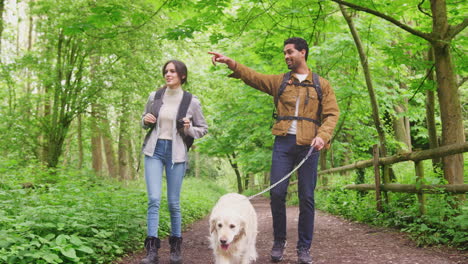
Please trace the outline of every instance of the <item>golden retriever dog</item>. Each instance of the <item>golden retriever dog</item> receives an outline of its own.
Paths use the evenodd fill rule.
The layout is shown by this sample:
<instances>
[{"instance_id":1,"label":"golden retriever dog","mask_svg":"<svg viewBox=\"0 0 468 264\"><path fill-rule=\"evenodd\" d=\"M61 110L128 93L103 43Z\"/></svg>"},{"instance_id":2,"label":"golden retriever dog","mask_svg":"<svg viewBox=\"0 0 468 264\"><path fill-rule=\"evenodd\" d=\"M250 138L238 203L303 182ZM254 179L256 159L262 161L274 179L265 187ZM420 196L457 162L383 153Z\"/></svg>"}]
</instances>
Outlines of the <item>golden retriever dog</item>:
<instances>
[{"instance_id":1,"label":"golden retriever dog","mask_svg":"<svg viewBox=\"0 0 468 264\"><path fill-rule=\"evenodd\" d=\"M216 264L248 264L256 260L257 256L256 248L257 224L257 215L252 205L246 196L235 193L230 193L221 197L212 210L209 221L210 227L210 244L215 257Z\"/></svg>"}]
</instances>

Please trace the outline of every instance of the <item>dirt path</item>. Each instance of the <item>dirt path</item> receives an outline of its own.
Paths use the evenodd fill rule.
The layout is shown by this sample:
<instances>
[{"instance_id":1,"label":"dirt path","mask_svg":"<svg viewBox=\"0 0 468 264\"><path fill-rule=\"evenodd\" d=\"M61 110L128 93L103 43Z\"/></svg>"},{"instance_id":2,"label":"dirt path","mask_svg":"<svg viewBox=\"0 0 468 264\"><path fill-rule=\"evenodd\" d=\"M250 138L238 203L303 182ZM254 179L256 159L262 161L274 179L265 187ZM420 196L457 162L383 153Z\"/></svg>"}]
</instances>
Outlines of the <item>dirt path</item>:
<instances>
[{"instance_id":1,"label":"dirt path","mask_svg":"<svg viewBox=\"0 0 468 264\"><path fill-rule=\"evenodd\" d=\"M315 264L323 263L330 264L350 263L355 264L437 264L468 263L468 252L462 252L451 249L425 248L417 248L404 234L389 229L370 227L366 225L352 222L318 211L316 213L314 241L311 251ZM208 220L206 218L195 223L183 233L184 241L183 248L184 264L209 264L214 263L208 241ZM270 263L269 253L272 245L272 236L271 217L268 198L255 198L252 202L257 212L259 225L259 233L257 238L258 264ZM288 243L283 264L297 263L295 248L297 236L297 225L298 207L289 207L287 212L288 218ZM138 252L115 264L139 264L140 259L144 256L144 252ZM160 264L168 264L169 248L167 239L162 242L162 247L160 251Z\"/></svg>"}]
</instances>

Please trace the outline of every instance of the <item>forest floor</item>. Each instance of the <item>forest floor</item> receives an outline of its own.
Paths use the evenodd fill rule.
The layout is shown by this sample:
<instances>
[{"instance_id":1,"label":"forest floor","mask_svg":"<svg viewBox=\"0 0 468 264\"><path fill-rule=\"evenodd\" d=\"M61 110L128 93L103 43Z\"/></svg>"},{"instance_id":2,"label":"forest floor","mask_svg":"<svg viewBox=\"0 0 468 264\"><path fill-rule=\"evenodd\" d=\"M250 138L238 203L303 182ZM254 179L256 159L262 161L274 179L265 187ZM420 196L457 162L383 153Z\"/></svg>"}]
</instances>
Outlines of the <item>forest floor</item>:
<instances>
[{"instance_id":1,"label":"forest floor","mask_svg":"<svg viewBox=\"0 0 468 264\"><path fill-rule=\"evenodd\" d=\"M311 250L314 264L324 263L329 264L351 263L368 264L385 264L389 263L400 264L437 264L468 263L468 252L442 247L420 248L404 234L394 229L375 227L346 220L320 211L316 211L314 240ZM214 264L212 251L209 247L208 235L209 226L207 217L190 226L183 234L184 241L182 251L185 264ZM269 256L272 244L272 229L269 199L261 197L253 199L252 203L257 212L259 231L257 238L257 251L259 256L256 262L258 264L271 263ZM297 236L298 207L287 207L288 223L288 241L284 259L281 264L298 263L295 248ZM140 251L126 257L114 264L139 264L141 259L145 256L144 252ZM160 264L169 264L169 247L167 239L161 242L160 257Z\"/></svg>"}]
</instances>

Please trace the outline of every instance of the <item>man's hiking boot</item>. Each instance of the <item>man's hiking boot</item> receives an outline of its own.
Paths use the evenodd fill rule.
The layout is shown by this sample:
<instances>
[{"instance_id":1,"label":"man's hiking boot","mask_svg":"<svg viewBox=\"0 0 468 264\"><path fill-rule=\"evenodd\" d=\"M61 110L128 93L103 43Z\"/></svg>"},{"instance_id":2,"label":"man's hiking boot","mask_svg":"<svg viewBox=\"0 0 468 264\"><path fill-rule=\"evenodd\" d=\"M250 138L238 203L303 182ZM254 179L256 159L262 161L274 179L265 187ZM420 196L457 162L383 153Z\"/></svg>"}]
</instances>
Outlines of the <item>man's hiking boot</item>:
<instances>
[{"instance_id":1,"label":"man's hiking boot","mask_svg":"<svg viewBox=\"0 0 468 264\"><path fill-rule=\"evenodd\" d=\"M312 264L312 256L311 258L309 249L305 248L299 248L297 251L298 260L298 264Z\"/></svg>"},{"instance_id":2,"label":"man's hiking boot","mask_svg":"<svg viewBox=\"0 0 468 264\"><path fill-rule=\"evenodd\" d=\"M279 262L283 260L283 253L286 246L286 242L284 239L283 241L279 240L275 240L271 251L271 260L274 262Z\"/></svg>"},{"instance_id":3,"label":"man's hiking boot","mask_svg":"<svg viewBox=\"0 0 468 264\"><path fill-rule=\"evenodd\" d=\"M156 237L146 237L144 245L147 252L147 256L143 259L141 260L140 264L157 264L159 263L158 258L158 250L160 247L160 239Z\"/></svg>"}]
</instances>

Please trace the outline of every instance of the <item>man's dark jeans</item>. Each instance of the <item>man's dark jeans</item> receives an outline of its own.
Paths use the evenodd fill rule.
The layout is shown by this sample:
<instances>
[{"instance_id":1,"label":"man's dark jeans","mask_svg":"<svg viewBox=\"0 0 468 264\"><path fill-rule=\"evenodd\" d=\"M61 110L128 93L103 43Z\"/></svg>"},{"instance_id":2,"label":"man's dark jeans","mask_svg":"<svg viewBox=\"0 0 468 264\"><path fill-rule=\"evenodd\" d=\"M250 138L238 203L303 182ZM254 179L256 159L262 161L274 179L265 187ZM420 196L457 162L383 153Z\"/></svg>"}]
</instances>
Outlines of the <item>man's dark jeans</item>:
<instances>
[{"instance_id":1,"label":"man's dark jeans","mask_svg":"<svg viewBox=\"0 0 468 264\"><path fill-rule=\"evenodd\" d=\"M319 152L314 151L312 154L298 170L298 184L299 206L300 211L299 215L297 248L310 248L312 242L314 226L314 191L316 186ZM287 136L277 136L275 140L273 152L270 182L273 184L277 182L290 172L308 153L310 146L302 146L296 145L296 136L288 134ZM271 208L273 220L274 238L276 241L286 240L286 209L285 202L289 180L288 178L270 191L271 199Z\"/></svg>"}]
</instances>

